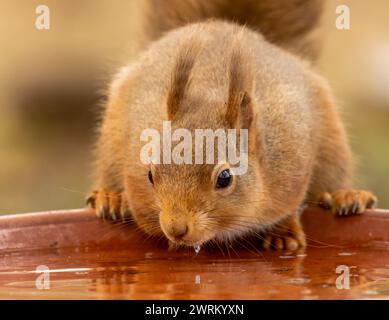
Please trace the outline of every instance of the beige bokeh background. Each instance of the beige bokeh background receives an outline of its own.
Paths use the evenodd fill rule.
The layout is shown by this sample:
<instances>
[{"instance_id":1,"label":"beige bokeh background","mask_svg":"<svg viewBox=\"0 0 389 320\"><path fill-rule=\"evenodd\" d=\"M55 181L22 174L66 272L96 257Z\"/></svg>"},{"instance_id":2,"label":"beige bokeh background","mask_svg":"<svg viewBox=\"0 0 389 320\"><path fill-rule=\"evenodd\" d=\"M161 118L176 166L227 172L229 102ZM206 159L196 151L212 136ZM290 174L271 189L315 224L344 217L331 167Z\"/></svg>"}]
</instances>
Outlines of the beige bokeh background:
<instances>
[{"instance_id":1,"label":"beige bokeh background","mask_svg":"<svg viewBox=\"0 0 389 320\"><path fill-rule=\"evenodd\" d=\"M98 111L103 100L105 88L111 76L120 65L130 60L142 47L142 2L135 0L85 0L81 1L71 0L22 1L0 0L0 213L12 213L42 210L80 207L92 181L90 173L94 132ZM384 0L361 1L357 0L345 1L328 0L322 22L321 31L323 38L322 53L316 68L328 79L336 95L344 117L358 162L357 185L374 191L379 196L381 207L389 207L389 12L389 2ZM347 4L351 11L351 30L337 30L335 26L335 7L340 4ZM34 27L36 15L35 9L40 3L50 7L52 29L39 31Z\"/></svg>"}]
</instances>

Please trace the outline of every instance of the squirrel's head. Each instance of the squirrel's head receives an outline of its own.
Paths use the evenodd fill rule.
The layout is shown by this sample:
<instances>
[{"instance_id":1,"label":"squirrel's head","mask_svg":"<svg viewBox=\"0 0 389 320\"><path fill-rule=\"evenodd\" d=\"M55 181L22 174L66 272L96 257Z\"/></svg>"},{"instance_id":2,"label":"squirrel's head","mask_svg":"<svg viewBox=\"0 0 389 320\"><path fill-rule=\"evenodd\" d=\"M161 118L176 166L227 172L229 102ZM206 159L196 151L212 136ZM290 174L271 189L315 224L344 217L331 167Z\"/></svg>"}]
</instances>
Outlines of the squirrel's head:
<instances>
[{"instance_id":1,"label":"squirrel's head","mask_svg":"<svg viewBox=\"0 0 389 320\"><path fill-rule=\"evenodd\" d=\"M233 238L253 230L253 226L261 222L257 209L260 205L264 193L259 166L257 134L254 123L255 119L252 96L254 85L239 51L233 51L231 55L228 83L228 95L215 107L208 101L189 94L191 86L196 84L190 81L191 71L195 62L195 55L192 50L186 50L178 57L167 99L167 112L172 131L185 128L192 138L185 141L181 139L171 142L172 158L177 148L182 164L170 159L169 163L151 164L147 178L153 187L159 211L159 227L170 241L179 245L196 246L211 240L224 240ZM206 135L199 141L198 130L210 129L211 138ZM185 163L185 152L189 152L192 163ZM213 142L213 148L207 144L207 139L217 137ZM192 105L200 101L204 104L200 108ZM231 155L236 155L235 159L231 160Z\"/></svg>"}]
</instances>

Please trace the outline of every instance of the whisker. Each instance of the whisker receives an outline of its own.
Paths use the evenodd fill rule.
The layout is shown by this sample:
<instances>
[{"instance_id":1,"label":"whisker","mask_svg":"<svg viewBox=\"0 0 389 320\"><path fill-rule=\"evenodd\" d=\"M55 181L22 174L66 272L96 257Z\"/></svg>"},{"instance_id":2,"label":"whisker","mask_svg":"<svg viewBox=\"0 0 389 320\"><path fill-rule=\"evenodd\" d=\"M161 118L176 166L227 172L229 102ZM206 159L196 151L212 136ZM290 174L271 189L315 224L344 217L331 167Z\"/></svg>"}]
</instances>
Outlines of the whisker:
<instances>
[{"instance_id":1,"label":"whisker","mask_svg":"<svg viewBox=\"0 0 389 320\"><path fill-rule=\"evenodd\" d=\"M86 192L78 190L72 189L65 187L58 187L59 189L70 192L80 194L86 197L91 193L87 192Z\"/></svg>"}]
</instances>

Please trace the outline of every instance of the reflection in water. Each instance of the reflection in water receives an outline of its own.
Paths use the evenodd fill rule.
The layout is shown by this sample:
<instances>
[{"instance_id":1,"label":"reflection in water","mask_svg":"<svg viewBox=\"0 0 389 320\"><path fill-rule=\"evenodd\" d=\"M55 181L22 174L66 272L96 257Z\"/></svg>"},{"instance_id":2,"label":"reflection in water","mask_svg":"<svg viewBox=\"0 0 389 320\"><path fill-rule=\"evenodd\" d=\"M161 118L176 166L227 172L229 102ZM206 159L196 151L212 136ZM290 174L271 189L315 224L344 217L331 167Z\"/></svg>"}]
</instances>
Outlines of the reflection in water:
<instances>
[{"instance_id":1,"label":"reflection in water","mask_svg":"<svg viewBox=\"0 0 389 320\"><path fill-rule=\"evenodd\" d=\"M384 297L389 298L389 264L384 267L379 267L361 271L361 277L363 277L364 281L363 285L361 287L361 291L363 296L367 298L380 298Z\"/></svg>"},{"instance_id":2,"label":"reflection in water","mask_svg":"<svg viewBox=\"0 0 389 320\"><path fill-rule=\"evenodd\" d=\"M264 252L258 253L237 249L236 256L227 257L204 249L198 255L191 251L170 252L158 248L134 251L124 250L98 250L91 248L84 250L79 248L75 250L59 250L55 252L16 253L3 256L0 265L0 298L50 298L141 299L196 299L201 298L216 299L280 299L363 298L389 297L389 250L354 249L348 254L335 248L308 248L307 252L293 253ZM39 290L35 288L36 265L46 264L50 270L50 290ZM338 290L335 285L338 275L335 270L340 265L350 266L350 289Z\"/></svg>"}]
</instances>

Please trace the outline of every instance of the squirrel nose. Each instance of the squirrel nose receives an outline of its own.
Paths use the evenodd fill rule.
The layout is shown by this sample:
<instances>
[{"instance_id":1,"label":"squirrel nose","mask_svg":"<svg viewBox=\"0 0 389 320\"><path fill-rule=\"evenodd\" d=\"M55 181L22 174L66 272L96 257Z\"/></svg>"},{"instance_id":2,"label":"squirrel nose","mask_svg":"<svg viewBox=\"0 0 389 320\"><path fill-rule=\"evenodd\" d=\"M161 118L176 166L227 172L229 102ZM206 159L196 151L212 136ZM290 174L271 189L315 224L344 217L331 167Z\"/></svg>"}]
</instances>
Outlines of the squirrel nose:
<instances>
[{"instance_id":1,"label":"squirrel nose","mask_svg":"<svg viewBox=\"0 0 389 320\"><path fill-rule=\"evenodd\" d=\"M173 225L171 229L171 235L177 240L181 240L188 232L188 227L186 223L182 223L178 224L177 223Z\"/></svg>"},{"instance_id":2,"label":"squirrel nose","mask_svg":"<svg viewBox=\"0 0 389 320\"><path fill-rule=\"evenodd\" d=\"M168 211L166 212L162 211L160 215L160 224L162 229L165 234L170 240L179 242L183 240L184 237L188 236L191 232L192 228L191 229L191 224L188 218L184 213L178 212L174 216Z\"/></svg>"}]
</instances>

